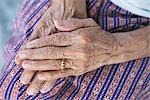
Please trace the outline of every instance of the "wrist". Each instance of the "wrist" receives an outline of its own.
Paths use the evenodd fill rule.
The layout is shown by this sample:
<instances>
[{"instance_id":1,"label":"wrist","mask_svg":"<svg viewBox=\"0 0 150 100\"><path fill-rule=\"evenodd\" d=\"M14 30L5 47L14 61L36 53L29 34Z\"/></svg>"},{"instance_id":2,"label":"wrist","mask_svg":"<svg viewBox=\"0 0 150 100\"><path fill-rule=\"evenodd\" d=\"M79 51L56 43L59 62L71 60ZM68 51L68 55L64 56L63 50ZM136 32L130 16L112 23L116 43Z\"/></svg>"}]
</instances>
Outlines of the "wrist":
<instances>
[{"instance_id":1,"label":"wrist","mask_svg":"<svg viewBox=\"0 0 150 100\"><path fill-rule=\"evenodd\" d=\"M64 15L65 19L72 17L75 18L82 18L80 19L85 18L87 18L86 4L86 0L53 0L53 5L58 6L61 11L62 9L61 13Z\"/></svg>"},{"instance_id":2,"label":"wrist","mask_svg":"<svg viewBox=\"0 0 150 100\"><path fill-rule=\"evenodd\" d=\"M102 30L101 33L98 34L103 34L103 36L99 36L100 40L99 40L100 42L95 45L95 66L97 67L110 64L113 64L114 62L111 58L114 54L116 50L118 45L117 46L117 41L116 39L113 35L108 33L108 32Z\"/></svg>"},{"instance_id":3,"label":"wrist","mask_svg":"<svg viewBox=\"0 0 150 100\"><path fill-rule=\"evenodd\" d=\"M110 58L109 59L110 64L113 64L120 63L132 60L141 58L146 57L148 57L150 53L149 49L150 47L149 43L150 39L149 31L143 31L147 28L143 29L145 28L129 32L123 33L114 33L113 36L115 37L116 41L116 48L113 52Z\"/></svg>"}]
</instances>

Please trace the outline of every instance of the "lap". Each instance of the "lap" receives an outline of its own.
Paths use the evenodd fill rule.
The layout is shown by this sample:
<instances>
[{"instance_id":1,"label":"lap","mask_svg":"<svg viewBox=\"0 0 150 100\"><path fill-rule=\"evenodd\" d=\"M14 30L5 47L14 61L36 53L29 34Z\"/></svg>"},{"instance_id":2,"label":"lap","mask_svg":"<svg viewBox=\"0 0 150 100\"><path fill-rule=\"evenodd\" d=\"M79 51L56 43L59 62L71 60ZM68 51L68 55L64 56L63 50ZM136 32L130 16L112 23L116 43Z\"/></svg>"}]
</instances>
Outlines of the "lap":
<instances>
[{"instance_id":1,"label":"lap","mask_svg":"<svg viewBox=\"0 0 150 100\"><path fill-rule=\"evenodd\" d=\"M4 72L0 80L0 99L22 99L20 100L29 99L55 99L59 98L65 99L67 98L71 100L72 98L79 99L87 99L89 98L94 99L99 97L100 98L111 98L113 99L118 98L123 99L121 98L126 98L126 99L135 97L147 87L149 76L150 62L149 58L145 58L124 63L106 66L104 66L96 70L80 76L76 77L71 77L63 79L59 79L55 85L52 90L45 94L40 94L42 93L37 94L37 96L28 96L26 93L27 86L20 83L19 81L19 77L21 76L23 69L19 66L16 65L12 56L9 56L6 60L11 57L9 64L7 64L6 68L10 68ZM12 45L12 40L11 42L12 46L7 46L6 50L9 50L10 55L12 55L12 51L14 57L20 46L21 46L25 39L24 38L28 36L28 34L32 32L32 29L39 19L40 17L46 10L50 4L50 0L25 0L25 1L20 11L19 16L17 19L16 24L16 29L15 33L18 34L16 37L20 36L22 38L16 39L12 39L15 40ZM94 12L96 12L96 6L90 11ZM104 20L102 21L104 25L105 27L106 25L104 24L110 24L103 22ZM107 21L110 22L117 22L115 21ZM114 19L116 18L112 18L110 19ZM126 20L124 21L122 22L126 22ZM118 23L120 22L119 20Z\"/></svg>"},{"instance_id":2,"label":"lap","mask_svg":"<svg viewBox=\"0 0 150 100\"><path fill-rule=\"evenodd\" d=\"M146 88L146 85L148 81L149 75L148 77L149 73L148 71L150 67L150 62L149 58L145 58L137 60L131 61L124 63L106 66L104 66L96 70L80 76L76 77L70 77L63 79L59 79L56 83L52 90L47 93L43 94L40 93L35 96L28 96L26 93L27 86L22 84L19 82L19 78L23 70L20 66L15 65L14 61L12 61L10 65L12 69L11 69L4 73L1 79L0 80L0 98L3 99L23 99L28 98L33 99L31 98L42 99L46 98L57 99L64 99L68 98L70 99L74 98L79 99L85 99L108 98L106 99L113 98L121 98L119 99L127 98L127 99L136 97L140 92Z\"/></svg>"}]
</instances>

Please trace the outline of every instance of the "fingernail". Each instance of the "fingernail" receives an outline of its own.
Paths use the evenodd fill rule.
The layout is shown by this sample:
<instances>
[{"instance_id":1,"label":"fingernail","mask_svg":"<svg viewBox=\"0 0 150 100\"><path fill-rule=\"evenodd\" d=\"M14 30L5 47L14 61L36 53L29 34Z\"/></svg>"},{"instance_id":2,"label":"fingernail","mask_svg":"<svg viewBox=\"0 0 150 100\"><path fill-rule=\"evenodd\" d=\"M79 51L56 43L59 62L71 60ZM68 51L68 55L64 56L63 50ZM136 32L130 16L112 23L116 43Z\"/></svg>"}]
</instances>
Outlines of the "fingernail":
<instances>
[{"instance_id":1,"label":"fingernail","mask_svg":"<svg viewBox=\"0 0 150 100\"><path fill-rule=\"evenodd\" d=\"M29 83L30 81L31 80L27 77L22 77L21 79L20 77L20 82L25 85Z\"/></svg>"},{"instance_id":2,"label":"fingernail","mask_svg":"<svg viewBox=\"0 0 150 100\"><path fill-rule=\"evenodd\" d=\"M63 26L63 25L62 21L55 20L54 23L54 24L59 26Z\"/></svg>"},{"instance_id":3,"label":"fingernail","mask_svg":"<svg viewBox=\"0 0 150 100\"><path fill-rule=\"evenodd\" d=\"M45 86L39 91L42 93L47 93L50 89L50 87Z\"/></svg>"},{"instance_id":4,"label":"fingernail","mask_svg":"<svg viewBox=\"0 0 150 100\"><path fill-rule=\"evenodd\" d=\"M39 80L43 80L44 82L45 79L42 74L39 74L38 77Z\"/></svg>"},{"instance_id":5,"label":"fingernail","mask_svg":"<svg viewBox=\"0 0 150 100\"><path fill-rule=\"evenodd\" d=\"M32 65L29 64L24 64L21 66L25 69L31 68L29 67Z\"/></svg>"},{"instance_id":6,"label":"fingernail","mask_svg":"<svg viewBox=\"0 0 150 100\"><path fill-rule=\"evenodd\" d=\"M38 76L39 81L40 80L44 80L42 75L40 73Z\"/></svg>"},{"instance_id":7,"label":"fingernail","mask_svg":"<svg viewBox=\"0 0 150 100\"><path fill-rule=\"evenodd\" d=\"M24 53L20 53L19 56L20 59L25 59L26 58L26 54Z\"/></svg>"},{"instance_id":8,"label":"fingernail","mask_svg":"<svg viewBox=\"0 0 150 100\"><path fill-rule=\"evenodd\" d=\"M35 95L40 91L35 90L37 89L31 88L26 91L28 95Z\"/></svg>"}]
</instances>

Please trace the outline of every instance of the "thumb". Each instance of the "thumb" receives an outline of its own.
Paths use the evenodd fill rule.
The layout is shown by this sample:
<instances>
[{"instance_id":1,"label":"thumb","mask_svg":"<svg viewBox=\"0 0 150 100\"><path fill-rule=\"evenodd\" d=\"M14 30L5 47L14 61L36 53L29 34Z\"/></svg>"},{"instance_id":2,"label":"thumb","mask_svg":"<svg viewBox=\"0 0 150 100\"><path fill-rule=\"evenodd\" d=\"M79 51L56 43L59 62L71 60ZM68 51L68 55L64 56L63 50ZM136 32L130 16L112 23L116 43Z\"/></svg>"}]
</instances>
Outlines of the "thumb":
<instances>
[{"instance_id":1,"label":"thumb","mask_svg":"<svg viewBox=\"0 0 150 100\"><path fill-rule=\"evenodd\" d=\"M59 20L55 20L54 23L55 27L60 31L71 31L75 30L79 28L92 27L97 26L97 24L94 20L90 18L84 19L70 18L69 19L60 21Z\"/></svg>"}]
</instances>

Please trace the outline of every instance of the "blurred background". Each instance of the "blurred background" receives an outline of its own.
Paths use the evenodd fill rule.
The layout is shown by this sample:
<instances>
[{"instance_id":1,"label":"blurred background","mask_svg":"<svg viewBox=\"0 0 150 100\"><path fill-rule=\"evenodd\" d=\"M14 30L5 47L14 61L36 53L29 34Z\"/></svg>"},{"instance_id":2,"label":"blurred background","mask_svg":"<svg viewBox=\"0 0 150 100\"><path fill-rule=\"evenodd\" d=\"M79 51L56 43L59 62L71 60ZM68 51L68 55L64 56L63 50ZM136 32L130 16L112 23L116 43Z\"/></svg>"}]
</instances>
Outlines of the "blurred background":
<instances>
[{"instance_id":1,"label":"blurred background","mask_svg":"<svg viewBox=\"0 0 150 100\"><path fill-rule=\"evenodd\" d=\"M5 43L7 42L11 35L12 31L12 24L15 18L17 11L22 0L0 0L0 70L2 69L3 65L3 53L2 55L3 51L3 48Z\"/></svg>"}]
</instances>

